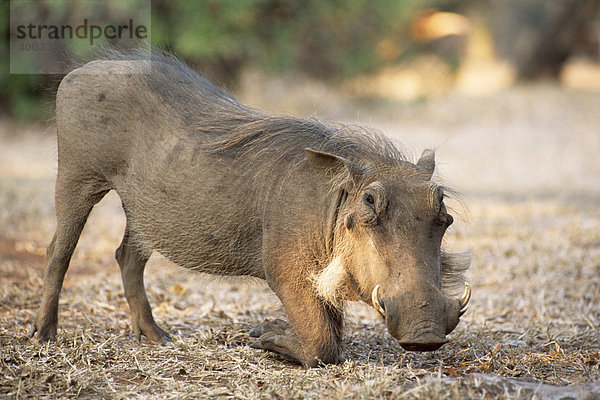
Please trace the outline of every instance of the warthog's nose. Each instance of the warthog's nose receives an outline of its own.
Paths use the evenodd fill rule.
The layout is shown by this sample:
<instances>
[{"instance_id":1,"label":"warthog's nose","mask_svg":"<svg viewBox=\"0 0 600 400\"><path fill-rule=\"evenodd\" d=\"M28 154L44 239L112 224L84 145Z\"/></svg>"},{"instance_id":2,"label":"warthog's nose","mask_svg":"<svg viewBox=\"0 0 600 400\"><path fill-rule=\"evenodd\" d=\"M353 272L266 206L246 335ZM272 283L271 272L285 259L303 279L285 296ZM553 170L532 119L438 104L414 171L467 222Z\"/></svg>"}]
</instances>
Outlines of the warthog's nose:
<instances>
[{"instance_id":1,"label":"warthog's nose","mask_svg":"<svg viewBox=\"0 0 600 400\"><path fill-rule=\"evenodd\" d=\"M449 341L445 338L434 333L428 333L414 338L407 338L399 341L402 348L408 351L418 351L423 352L430 351L434 351L438 349L443 345Z\"/></svg>"}]
</instances>

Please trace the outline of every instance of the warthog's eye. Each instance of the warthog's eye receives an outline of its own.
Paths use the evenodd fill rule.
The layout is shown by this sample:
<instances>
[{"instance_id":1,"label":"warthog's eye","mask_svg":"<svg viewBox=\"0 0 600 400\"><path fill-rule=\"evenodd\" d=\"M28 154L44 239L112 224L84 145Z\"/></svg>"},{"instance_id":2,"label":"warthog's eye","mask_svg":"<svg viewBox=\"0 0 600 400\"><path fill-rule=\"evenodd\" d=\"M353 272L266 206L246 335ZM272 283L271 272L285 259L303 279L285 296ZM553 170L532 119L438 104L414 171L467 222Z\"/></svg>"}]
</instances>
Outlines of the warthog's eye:
<instances>
[{"instance_id":1,"label":"warthog's eye","mask_svg":"<svg viewBox=\"0 0 600 400\"><path fill-rule=\"evenodd\" d=\"M369 193L365 193L363 196L363 201L370 206L373 207L375 202L375 199L373 195Z\"/></svg>"},{"instance_id":2,"label":"warthog's eye","mask_svg":"<svg viewBox=\"0 0 600 400\"><path fill-rule=\"evenodd\" d=\"M358 220L361 224L372 225L376 225L379 223L380 219L385 213L387 206L386 194L383 185L379 182L374 182L358 194L361 196L357 198L357 209L356 209Z\"/></svg>"}]
</instances>

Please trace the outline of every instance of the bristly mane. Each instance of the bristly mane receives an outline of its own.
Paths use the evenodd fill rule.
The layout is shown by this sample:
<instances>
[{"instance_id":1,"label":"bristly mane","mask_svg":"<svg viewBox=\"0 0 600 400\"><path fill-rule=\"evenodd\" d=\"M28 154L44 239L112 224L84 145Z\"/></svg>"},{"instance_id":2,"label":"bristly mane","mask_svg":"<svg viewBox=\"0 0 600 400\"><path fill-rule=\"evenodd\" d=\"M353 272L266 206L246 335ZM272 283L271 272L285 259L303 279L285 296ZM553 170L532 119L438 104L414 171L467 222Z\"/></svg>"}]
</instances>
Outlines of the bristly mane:
<instances>
[{"instance_id":1,"label":"bristly mane","mask_svg":"<svg viewBox=\"0 0 600 400\"><path fill-rule=\"evenodd\" d=\"M266 116L257 118L247 123L239 125L213 144L212 151L218 152L231 151L245 151L271 148L284 153L291 157L298 158L305 158L304 148L309 148L342 156L347 158L359 164L376 163L394 164L407 161L403 155L389 139L376 130L358 125L336 124L326 123L315 118L306 120L292 117L282 117Z\"/></svg>"}]
</instances>

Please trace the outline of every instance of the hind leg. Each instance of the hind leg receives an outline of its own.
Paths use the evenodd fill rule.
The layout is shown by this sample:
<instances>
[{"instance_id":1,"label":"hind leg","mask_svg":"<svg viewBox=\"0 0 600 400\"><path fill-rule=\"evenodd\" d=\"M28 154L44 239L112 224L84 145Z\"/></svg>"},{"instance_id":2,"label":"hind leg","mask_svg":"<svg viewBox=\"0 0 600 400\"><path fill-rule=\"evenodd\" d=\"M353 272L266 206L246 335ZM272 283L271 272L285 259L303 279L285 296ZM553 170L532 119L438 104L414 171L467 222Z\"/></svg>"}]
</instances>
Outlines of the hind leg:
<instances>
[{"instance_id":1,"label":"hind leg","mask_svg":"<svg viewBox=\"0 0 600 400\"><path fill-rule=\"evenodd\" d=\"M65 179L59 172L56 187L56 203L57 227L53 238L47 250L47 256L48 262L44 276L42 301L35 320L30 331L31 338L37 331L40 341L55 340L57 329L59 296L72 255L86 221L93 206L109 191L105 189L98 189L98 185L81 185L82 180Z\"/></svg>"},{"instance_id":2,"label":"hind leg","mask_svg":"<svg viewBox=\"0 0 600 400\"><path fill-rule=\"evenodd\" d=\"M130 309L132 321L132 327L135 334L139 341L142 335L146 336L152 341L165 343L171 340L168 334L157 325L154 320L149 302L147 298L143 278L143 273L151 252L140 248L132 241L129 226L126 226L124 236L121 244L117 250L115 256L120 267L123 284L126 298L128 302Z\"/></svg>"}]
</instances>

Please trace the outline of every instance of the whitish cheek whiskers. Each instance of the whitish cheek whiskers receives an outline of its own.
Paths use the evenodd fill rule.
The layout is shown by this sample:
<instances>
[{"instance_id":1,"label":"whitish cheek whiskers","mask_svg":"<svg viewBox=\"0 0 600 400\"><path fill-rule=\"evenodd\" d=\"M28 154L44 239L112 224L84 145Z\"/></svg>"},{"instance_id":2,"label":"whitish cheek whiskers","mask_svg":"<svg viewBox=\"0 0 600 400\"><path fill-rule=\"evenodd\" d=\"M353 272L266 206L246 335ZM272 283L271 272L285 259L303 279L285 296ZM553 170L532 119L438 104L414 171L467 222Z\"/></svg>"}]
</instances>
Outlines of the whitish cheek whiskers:
<instances>
[{"instance_id":1,"label":"whitish cheek whiskers","mask_svg":"<svg viewBox=\"0 0 600 400\"><path fill-rule=\"evenodd\" d=\"M319 273L314 276L314 286L318 295L326 301L332 304L336 304L341 300L338 295L338 291L346 277L346 272L340 255L338 255Z\"/></svg>"}]
</instances>

